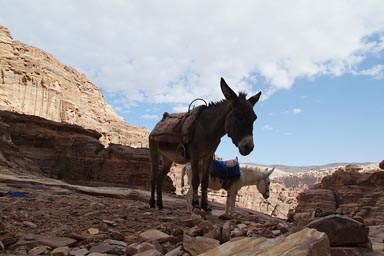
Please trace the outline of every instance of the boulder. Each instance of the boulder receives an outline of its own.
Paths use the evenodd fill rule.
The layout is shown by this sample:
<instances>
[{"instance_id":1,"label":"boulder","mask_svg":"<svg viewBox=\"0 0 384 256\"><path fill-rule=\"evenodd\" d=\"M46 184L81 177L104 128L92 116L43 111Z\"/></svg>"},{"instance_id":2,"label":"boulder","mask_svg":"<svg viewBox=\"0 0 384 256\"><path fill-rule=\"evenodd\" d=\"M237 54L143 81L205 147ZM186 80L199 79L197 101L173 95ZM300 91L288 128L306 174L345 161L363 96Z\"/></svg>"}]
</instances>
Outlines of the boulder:
<instances>
[{"instance_id":1,"label":"boulder","mask_svg":"<svg viewBox=\"0 0 384 256\"><path fill-rule=\"evenodd\" d=\"M384 253L382 254L378 252L376 253L366 248L356 247L331 247L331 256L383 256L384 254Z\"/></svg>"},{"instance_id":2,"label":"boulder","mask_svg":"<svg viewBox=\"0 0 384 256\"><path fill-rule=\"evenodd\" d=\"M155 240L160 241L166 240L166 239L170 237L169 235L165 233L158 230L147 230L149 231L145 231L139 234L139 237L145 241Z\"/></svg>"},{"instance_id":3,"label":"boulder","mask_svg":"<svg viewBox=\"0 0 384 256\"><path fill-rule=\"evenodd\" d=\"M326 234L313 229L305 228L302 230L286 237L282 236L272 239L247 237L229 241L200 255L203 256L218 256L241 255L252 255L265 256L270 255L277 256L281 255L288 256L304 255L308 256L329 255L330 251L329 242Z\"/></svg>"},{"instance_id":4,"label":"boulder","mask_svg":"<svg viewBox=\"0 0 384 256\"><path fill-rule=\"evenodd\" d=\"M70 251L69 247L58 247L60 248L55 248L51 253L50 255L55 256L68 256L70 255Z\"/></svg>"},{"instance_id":5,"label":"boulder","mask_svg":"<svg viewBox=\"0 0 384 256\"><path fill-rule=\"evenodd\" d=\"M379 168L383 170L384 170L384 160L379 163Z\"/></svg>"},{"instance_id":6,"label":"boulder","mask_svg":"<svg viewBox=\"0 0 384 256\"><path fill-rule=\"evenodd\" d=\"M357 221L347 217L338 215L331 215L312 221L306 227L318 230L319 232L323 232L327 234L330 244L330 246L334 247L339 246L343 246L370 247L370 241L368 237L369 229L363 224Z\"/></svg>"},{"instance_id":7,"label":"boulder","mask_svg":"<svg viewBox=\"0 0 384 256\"><path fill-rule=\"evenodd\" d=\"M368 179L370 182L376 186L376 188L382 191L384 191L384 171L378 171L373 173L372 173Z\"/></svg>"},{"instance_id":8,"label":"boulder","mask_svg":"<svg viewBox=\"0 0 384 256\"><path fill-rule=\"evenodd\" d=\"M185 251L187 251L190 255L194 256L199 255L211 249L219 246L220 243L221 242L215 239L204 237L198 236L200 237L193 237L186 235L184 235L183 243L183 247Z\"/></svg>"}]
</instances>

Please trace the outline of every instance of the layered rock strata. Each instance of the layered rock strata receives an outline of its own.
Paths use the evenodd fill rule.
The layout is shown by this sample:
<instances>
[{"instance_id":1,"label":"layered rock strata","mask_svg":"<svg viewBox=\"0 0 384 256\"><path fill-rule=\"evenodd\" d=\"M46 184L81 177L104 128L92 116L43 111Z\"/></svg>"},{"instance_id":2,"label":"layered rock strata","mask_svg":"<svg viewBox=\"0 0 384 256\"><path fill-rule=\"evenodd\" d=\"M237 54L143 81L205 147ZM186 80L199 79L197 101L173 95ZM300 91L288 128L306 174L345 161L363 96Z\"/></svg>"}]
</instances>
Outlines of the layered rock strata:
<instances>
[{"instance_id":1,"label":"layered rock strata","mask_svg":"<svg viewBox=\"0 0 384 256\"><path fill-rule=\"evenodd\" d=\"M101 134L101 140L104 145L111 143L129 145L133 147L147 147L149 131L142 127L128 124L106 103L100 90L81 73L71 67L61 63L51 55L35 47L14 40L7 28L0 26L0 110L8 110L20 113L39 116L53 121L70 124L76 124L89 129L95 130Z\"/></svg>"},{"instance_id":2,"label":"layered rock strata","mask_svg":"<svg viewBox=\"0 0 384 256\"><path fill-rule=\"evenodd\" d=\"M323 178L321 182L312 188L305 191L298 196L298 204L295 210L295 216L296 220L320 217L332 214L341 214L350 217L364 220L365 224L370 225L375 225L384 223L384 192L384 171L378 170L374 172L366 173L359 172L359 168L353 168L353 166L348 166L341 168L331 175Z\"/></svg>"},{"instance_id":3,"label":"layered rock strata","mask_svg":"<svg viewBox=\"0 0 384 256\"><path fill-rule=\"evenodd\" d=\"M136 188L149 189L150 179L150 171L149 150L145 148L135 148L127 146L113 144L106 148L99 141L101 134L95 131L83 128L79 126L58 123L38 117L20 114L8 111L0 111L0 127L2 134L0 153L0 166L15 169L19 168L27 170L32 168L36 172L40 172L49 177L63 179L77 183L88 182L96 182L111 183ZM164 191L170 192L174 190L171 179L167 177L164 182Z\"/></svg>"}]
</instances>

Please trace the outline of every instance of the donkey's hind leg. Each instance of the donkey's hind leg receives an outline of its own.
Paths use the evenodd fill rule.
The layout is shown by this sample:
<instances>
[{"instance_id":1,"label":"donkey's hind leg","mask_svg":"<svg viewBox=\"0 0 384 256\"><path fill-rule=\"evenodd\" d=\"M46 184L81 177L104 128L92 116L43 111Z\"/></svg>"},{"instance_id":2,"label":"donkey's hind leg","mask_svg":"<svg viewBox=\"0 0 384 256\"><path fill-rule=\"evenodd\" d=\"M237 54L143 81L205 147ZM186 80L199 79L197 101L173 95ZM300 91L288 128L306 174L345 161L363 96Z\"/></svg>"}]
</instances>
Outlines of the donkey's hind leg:
<instances>
[{"instance_id":1,"label":"donkey's hind leg","mask_svg":"<svg viewBox=\"0 0 384 256\"><path fill-rule=\"evenodd\" d=\"M199 161L197 160L191 160L190 165L191 163L191 173L192 173L191 177L192 177L190 182L192 189L192 208L199 208L199 204L198 189L200 185L199 168Z\"/></svg>"},{"instance_id":2,"label":"donkey's hind leg","mask_svg":"<svg viewBox=\"0 0 384 256\"><path fill-rule=\"evenodd\" d=\"M210 212L213 210L209 207L208 202L208 193L209 179L210 167L212 159L213 158L209 158L202 161L202 166L198 168L200 168L202 169L201 188L201 207L204 211L209 212Z\"/></svg>"},{"instance_id":3,"label":"donkey's hind leg","mask_svg":"<svg viewBox=\"0 0 384 256\"><path fill-rule=\"evenodd\" d=\"M169 171L171 167L173 162L169 160L164 157L162 157L162 160L160 172L158 173L157 180L157 204L159 209L163 209L162 194L162 189L163 181L165 177Z\"/></svg>"},{"instance_id":4,"label":"donkey's hind leg","mask_svg":"<svg viewBox=\"0 0 384 256\"><path fill-rule=\"evenodd\" d=\"M151 171L151 189L150 204L150 208L155 208L155 197L156 185L158 177L159 167L159 160L158 143L150 139L149 144L150 161Z\"/></svg>"}]
</instances>

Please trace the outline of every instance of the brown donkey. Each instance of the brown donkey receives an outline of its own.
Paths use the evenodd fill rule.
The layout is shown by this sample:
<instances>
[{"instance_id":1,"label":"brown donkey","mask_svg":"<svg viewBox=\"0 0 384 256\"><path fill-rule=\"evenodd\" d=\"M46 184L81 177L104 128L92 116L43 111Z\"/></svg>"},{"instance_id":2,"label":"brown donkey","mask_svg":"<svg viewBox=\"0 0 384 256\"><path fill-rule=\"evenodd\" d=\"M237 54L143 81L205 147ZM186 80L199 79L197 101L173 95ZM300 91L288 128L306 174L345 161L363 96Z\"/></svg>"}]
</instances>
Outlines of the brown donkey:
<instances>
[{"instance_id":1,"label":"brown donkey","mask_svg":"<svg viewBox=\"0 0 384 256\"><path fill-rule=\"evenodd\" d=\"M180 164L190 163L192 171L192 186L193 190L192 203L192 207L199 208L198 188L200 184L199 169L199 161L203 159L203 167L201 181L201 203L200 207L205 211L209 211L207 193L209 178L209 168L215 152L219 144L222 137L226 134L231 138L234 145L239 148L240 155L247 155L252 152L254 147L253 136L253 124L257 117L253 108L261 96L260 92L246 100L246 93L240 92L238 96L226 83L221 77L221 89L225 99L216 103L211 103L207 106L201 107L198 114L191 120L190 139L185 141L185 134L180 134L171 135L167 134L168 139L163 140L157 131L167 125L164 125L166 117L171 116L167 113L164 113L163 120L156 124L149 136L149 143L151 167L151 188L150 207L155 208L155 190L157 193L157 205L159 209L163 209L162 196L162 185L164 177L167 175L173 162ZM177 129L183 133L182 126L186 119L182 118Z\"/></svg>"}]
</instances>

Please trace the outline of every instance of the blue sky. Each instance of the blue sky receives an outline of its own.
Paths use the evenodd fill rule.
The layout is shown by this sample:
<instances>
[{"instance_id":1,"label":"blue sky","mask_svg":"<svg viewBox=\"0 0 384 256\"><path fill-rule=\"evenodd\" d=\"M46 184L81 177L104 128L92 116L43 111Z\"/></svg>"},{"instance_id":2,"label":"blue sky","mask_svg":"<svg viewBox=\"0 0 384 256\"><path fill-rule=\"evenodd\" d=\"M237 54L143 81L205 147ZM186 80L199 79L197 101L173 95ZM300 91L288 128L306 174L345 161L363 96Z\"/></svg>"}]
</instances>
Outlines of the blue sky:
<instances>
[{"instance_id":1,"label":"blue sky","mask_svg":"<svg viewBox=\"0 0 384 256\"><path fill-rule=\"evenodd\" d=\"M40 48L54 55L58 60L79 70L101 89L107 101L126 122L152 129L164 111L171 112L185 111L192 100L200 97L212 102L222 99L219 83L222 76L235 91L246 91L250 96L262 89L264 95L254 108L258 118L254 126L255 149L248 157L241 156L226 136L216 152L226 159L238 156L240 161L269 164L309 165L336 162L377 162L384 159L384 117L384 1L379 1L198 1L121 1L117 0L97 1L0 0L0 24L9 28L14 39Z\"/></svg>"}]
</instances>

